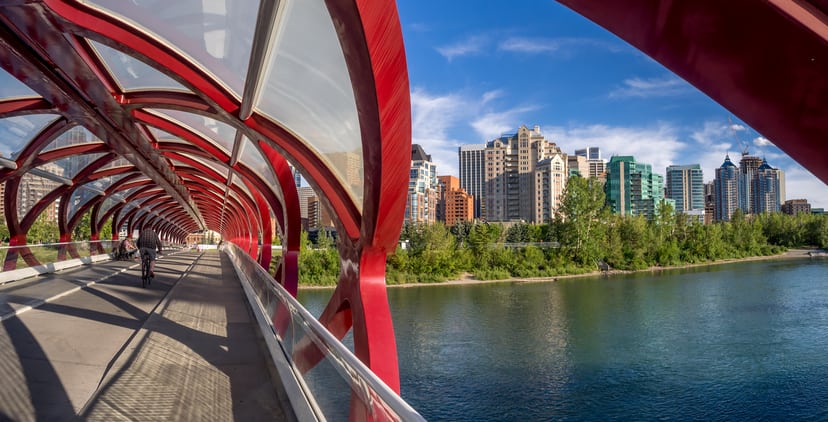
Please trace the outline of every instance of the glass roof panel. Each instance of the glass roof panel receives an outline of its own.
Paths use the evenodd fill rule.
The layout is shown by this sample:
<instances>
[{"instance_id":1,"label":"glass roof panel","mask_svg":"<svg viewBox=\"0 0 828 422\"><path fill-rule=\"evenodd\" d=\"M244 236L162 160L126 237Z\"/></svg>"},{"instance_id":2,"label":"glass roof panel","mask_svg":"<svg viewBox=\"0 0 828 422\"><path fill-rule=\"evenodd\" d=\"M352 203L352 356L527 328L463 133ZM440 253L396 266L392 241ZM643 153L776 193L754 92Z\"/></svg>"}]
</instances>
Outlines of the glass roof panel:
<instances>
[{"instance_id":1,"label":"glass roof panel","mask_svg":"<svg viewBox=\"0 0 828 422\"><path fill-rule=\"evenodd\" d=\"M236 133L236 129L231 126L212 118L197 114L174 110L164 110L152 109L152 111L166 119L174 121L200 135L214 144L220 147L227 155L231 154Z\"/></svg>"},{"instance_id":2,"label":"glass roof panel","mask_svg":"<svg viewBox=\"0 0 828 422\"><path fill-rule=\"evenodd\" d=\"M278 36L278 44L266 67L265 88L256 109L282 125L320 153L331 166L355 201L356 206L361 208L363 191L363 159L359 124L351 82L337 35L323 0L287 1L283 18L284 26Z\"/></svg>"},{"instance_id":3,"label":"glass roof panel","mask_svg":"<svg viewBox=\"0 0 828 422\"><path fill-rule=\"evenodd\" d=\"M0 68L0 100L4 100L14 98L18 98L41 97L36 92L7 72L4 69Z\"/></svg>"},{"instance_id":4,"label":"glass roof panel","mask_svg":"<svg viewBox=\"0 0 828 422\"><path fill-rule=\"evenodd\" d=\"M190 174L182 175L180 176L184 179L189 183L193 183L198 184L198 186L216 193L221 194L226 190L226 185L219 183L217 180L210 178L203 174L200 174L201 177L194 176ZM204 185L205 180L209 185L209 186Z\"/></svg>"},{"instance_id":5,"label":"glass roof panel","mask_svg":"<svg viewBox=\"0 0 828 422\"><path fill-rule=\"evenodd\" d=\"M128 197L138 190L147 187L146 185L143 185L139 186L135 186L126 190L119 192L122 193L124 198Z\"/></svg>"},{"instance_id":6,"label":"glass roof panel","mask_svg":"<svg viewBox=\"0 0 828 422\"><path fill-rule=\"evenodd\" d=\"M120 218L126 214L136 206L131 203L129 203L119 210L116 216L118 218Z\"/></svg>"},{"instance_id":7,"label":"glass roof panel","mask_svg":"<svg viewBox=\"0 0 828 422\"><path fill-rule=\"evenodd\" d=\"M130 91L148 89L158 89L182 91L187 92L191 91L168 76L137 59L127 54L91 40L89 40L91 45L97 52L102 61L106 64L111 73L124 91Z\"/></svg>"},{"instance_id":8,"label":"glass roof panel","mask_svg":"<svg viewBox=\"0 0 828 422\"><path fill-rule=\"evenodd\" d=\"M26 173L21 179L18 190L18 215L21 221L24 217L39 200L63 184L52 180L29 173Z\"/></svg>"},{"instance_id":9,"label":"glass roof panel","mask_svg":"<svg viewBox=\"0 0 828 422\"><path fill-rule=\"evenodd\" d=\"M239 161L248 167L272 187L280 186L269 163L264 157L258 149L247 137L243 137L242 144L239 154ZM280 193L281 189L274 189L275 192Z\"/></svg>"},{"instance_id":10,"label":"glass roof panel","mask_svg":"<svg viewBox=\"0 0 828 422\"><path fill-rule=\"evenodd\" d=\"M79 126L75 126L65 131L42 150L43 152L69 146L84 144L97 144L104 142L85 128L86 127Z\"/></svg>"},{"instance_id":11,"label":"glass roof panel","mask_svg":"<svg viewBox=\"0 0 828 422\"><path fill-rule=\"evenodd\" d=\"M182 143L189 144L189 142L165 131L149 125L145 125L150 131L153 137L159 142Z\"/></svg>"},{"instance_id":12,"label":"glass roof panel","mask_svg":"<svg viewBox=\"0 0 828 422\"><path fill-rule=\"evenodd\" d=\"M69 158L64 158L64 159L56 161L43 164L35 168L54 175L71 179L71 176L65 176L66 170L61 164L60 162L69 160Z\"/></svg>"},{"instance_id":13,"label":"glass roof panel","mask_svg":"<svg viewBox=\"0 0 828 422\"><path fill-rule=\"evenodd\" d=\"M246 0L244 7L233 7L233 2L226 0L203 1L195 0L134 0L130 1L118 0L95 0L90 2L142 27L181 51L202 66L204 70L213 74L235 93L237 97L241 97L248 66L258 11L258 1Z\"/></svg>"},{"instance_id":14,"label":"glass roof panel","mask_svg":"<svg viewBox=\"0 0 828 422\"><path fill-rule=\"evenodd\" d=\"M164 191L161 189L152 189L154 190L147 191L148 195L143 196L128 203L134 207L144 209L144 203L152 197Z\"/></svg>"},{"instance_id":15,"label":"glass roof panel","mask_svg":"<svg viewBox=\"0 0 828 422\"><path fill-rule=\"evenodd\" d=\"M37 168L55 175L64 177L69 179L73 178L88 165L105 154L96 153L94 154L81 154L70 157L66 157L37 167Z\"/></svg>"},{"instance_id":16,"label":"glass roof panel","mask_svg":"<svg viewBox=\"0 0 828 422\"><path fill-rule=\"evenodd\" d=\"M131 162L122 157L117 157L102 167L98 171L106 169L124 167L124 171L128 173L128 172L137 171Z\"/></svg>"},{"instance_id":17,"label":"glass roof panel","mask_svg":"<svg viewBox=\"0 0 828 422\"><path fill-rule=\"evenodd\" d=\"M126 172L118 174L101 178L94 181L86 185L95 188L105 191L111 187L112 185L128 175Z\"/></svg>"},{"instance_id":18,"label":"glass roof panel","mask_svg":"<svg viewBox=\"0 0 828 422\"><path fill-rule=\"evenodd\" d=\"M99 212L99 216L102 216L107 213L110 209L118 204L122 203L123 199L123 195L119 194L115 194L106 198L103 203Z\"/></svg>"},{"instance_id":19,"label":"glass roof panel","mask_svg":"<svg viewBox=\"0 0 828 422\"><path fill-rule=\"evenodd\" d=\"M206 159L202 156L198 156L186 153L181 153L182 156L185 156L195 161L203 164L208 167L212 169L224 177L225 181L228 176L228 171L227 167L220 165L217 161Z\"/></svg>"},{"instance_id":20,"label":"glass roof panel","mask_svg":"<svg viewBox=\"0 0 828 422\"><path fill-rule=\"evenodd\" d=\"M60 117L59 115L51 114L36 114L32 115L18 116L0 119L0 157L6 158L15 159L22 149L39 133L47 126Z\"/></svg>"},{"instance_id":21,"label":"glass roof panel","mask_svg":"<svg viewBox=\"0 0 828 422\"><path fill-rule=\"evenodd\" d=\"M82 206L86 205L91 200L99 195L98 189L86 189L85 186L99 182L96 181L80 187L72 193L68 206L68 218L71 220Z\"/></svg>"}]
</instances>

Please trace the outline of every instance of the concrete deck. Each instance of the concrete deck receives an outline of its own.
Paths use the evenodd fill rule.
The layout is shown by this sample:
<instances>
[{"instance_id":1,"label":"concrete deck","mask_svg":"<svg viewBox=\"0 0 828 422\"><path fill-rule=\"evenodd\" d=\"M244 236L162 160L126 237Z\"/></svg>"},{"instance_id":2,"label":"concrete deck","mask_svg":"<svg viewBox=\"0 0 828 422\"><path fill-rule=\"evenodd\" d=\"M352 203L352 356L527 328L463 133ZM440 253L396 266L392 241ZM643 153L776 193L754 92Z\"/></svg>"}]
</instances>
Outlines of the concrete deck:
<instances>
[{"instance_id":1,"label":"concrete deck","mask_svg":"<svg viewBox=\"0 0 828 422\"><path fill-rule=\"evenodd\" d=\"M0 290L0 380L0 420L73 420L79 416L91 420L285 420L278 381L272 382L269 362L240 285L226 256L215 252L169 254L158 261L152 286L144 290L140 287L138 262L117 261L90 265L4 286Z\"/></svg>"}]
</instances>

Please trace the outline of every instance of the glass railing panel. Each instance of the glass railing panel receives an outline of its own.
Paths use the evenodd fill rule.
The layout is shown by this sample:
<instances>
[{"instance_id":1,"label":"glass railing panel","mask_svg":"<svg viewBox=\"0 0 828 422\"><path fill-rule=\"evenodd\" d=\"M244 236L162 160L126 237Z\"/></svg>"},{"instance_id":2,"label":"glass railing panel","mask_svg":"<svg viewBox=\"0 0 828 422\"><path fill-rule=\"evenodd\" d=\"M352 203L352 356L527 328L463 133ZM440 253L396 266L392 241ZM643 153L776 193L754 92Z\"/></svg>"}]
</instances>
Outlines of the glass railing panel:
<instances>
[{"instance_id":1,"label":"glass railing panel","mask_svg":"<svg viewBox=\"0 0 828 422\"><path fill-rule=\"evenodd\" d=\"M110 240L87 241L52 243L37 244L17 246L0 246L0 271L8 271L26 268L39 265L47 265L51 263L112 253L118 242Z\"/></svg>"},{"instance_id":2,"label":"glass railing panel","mask_svg":"<svg viewBox=\"0 0 828 422\"><path fill-rule=\"evenodd\" d=\"M271 319L273 331L277 336L286 355L294 369L294 374L304 389L313 409L317 412L320 420L348 420L353 400L359 401L371 420L410 421L423 421L422 417L362 363L349 349L322 326L309 312L250 257L233 245L226 245L224 249L244 276L258 299L258 304ZM308 366L302 362L312 362Z\"/></svg>"}]
</instances>

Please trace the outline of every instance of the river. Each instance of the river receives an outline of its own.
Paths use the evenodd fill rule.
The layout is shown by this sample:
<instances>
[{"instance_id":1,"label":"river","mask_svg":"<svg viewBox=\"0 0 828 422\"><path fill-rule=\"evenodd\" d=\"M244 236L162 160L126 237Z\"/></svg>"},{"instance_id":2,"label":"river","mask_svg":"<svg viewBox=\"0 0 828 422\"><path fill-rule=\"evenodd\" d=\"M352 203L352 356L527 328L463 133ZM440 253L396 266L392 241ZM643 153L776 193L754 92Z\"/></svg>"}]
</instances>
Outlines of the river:
<instances>
[{"instance_id":1,"label":"river","mask_svg":"<svg viewBox=\"0 0 828 422\"><path fill-rule=\"evenodd\" d=\"M398 345L402 396L428 420L440 421L649 420L828 420L828 259L756 261L607 277L564 279L556 282L426 286L388 289ZM301 290L298 298L317 316L330 295L330 290Z\"/></svg>"}]
</instances>

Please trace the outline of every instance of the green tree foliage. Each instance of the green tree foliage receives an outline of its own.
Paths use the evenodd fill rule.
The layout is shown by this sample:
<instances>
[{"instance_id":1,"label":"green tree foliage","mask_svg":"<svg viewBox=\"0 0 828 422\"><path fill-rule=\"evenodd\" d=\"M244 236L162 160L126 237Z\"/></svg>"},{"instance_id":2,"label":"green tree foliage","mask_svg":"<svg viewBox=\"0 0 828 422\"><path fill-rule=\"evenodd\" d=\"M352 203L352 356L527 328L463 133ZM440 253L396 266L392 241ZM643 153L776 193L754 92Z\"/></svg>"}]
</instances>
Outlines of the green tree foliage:
<instances>
[{"instance_id":1,"label":"green tree foliage","mask_svg":"<svg viewBox=\"0 0 828 422\"><path fill-rule=\"evenodd\" d=\"M769 243L786 247L811 246L824 248L828 247L826 240L828 236L828 216L823 215L801 214L791 216L779 213L763 214L758 217L764 233Z\"/></svg>"},{"instance_id":2,"label":"green tree foliage","mask_svg":"<svg viewBox=\"0 0 828 422\"><path fill-rule=\"evenodd\" d=\"M392 283L423 282L439 282L456 276L468 267L468 254L457 249L457 236L440 223L430 225L422 224L406 225L402 231L400 240L407 246L403 248L398 248L395 254L388 259L388 280Z\"/></svg>"},{"instance_id":3,"label":"green tree foliage","mask_svg":"<svg viewBox=\"0 0 828 422\"><path fill-rule=\"evenodd\" d=\"M514 225L513 225L507 229L505 241L509 243L523 243L530 242L530 232L529 227L534 225L523 223L519 223Z\"/></svg>"},{"instance_id":4,"label":"green tree foliage","mask_svg":"<svg viewBox=\"0 0 828 422\"><path fill-rule=\"evenodd\" d=\"M0 242L6 242L10 235L6 222L4 217L0 216Z\"/></svg>"},{"instance_id":5,"label":"green tree foliage","mask_svg":"<svg viewBox=\"0 0 828 422\"><path fill-rule=\"evenodd\" d=\"M40 214L30 228L27 234L27 244L52 243L59 241L59 230L56 222L49 221L48 222L46 212Z\"/></svg>"},{"instance_id":6,"label":"green tree foliage","mask_svg":"<svg viewBox=\"0 0 828 422\"><path fill-rule=\"evenodd\" d=\"M475 278L483 280L557 276L595 271L597 262L605 262L615 269L632 270L658 266L667 266L780 253L786 247L816 246L828 248L828 217L821 215L805 215L791 216L779 214L749 216L736 212L732 221L705 225L683 214L675 214L668 203L661 203L655 217L649 221L642 217L610 215L603 205L603 192L597 184L576 177L571 179L563 198L559 217L551 224L516 224L507 229L496 223L466 223L448 229L441 224L425 225L406 225L402 231L401 240L406 246L387 258L387 280L388 284L437 282L457 277L464 272L472 273ZM300 261L300 281L304 284L336 284L339 272L338 255L332 245L313 250L308 247L307 236L303 233ZM557 240L561 247L538 247L530 243ZM519 247L503 246L508 244L527 243L531 245Z\"/></svg>"},{"instance_id":7,"label":"green tree foliage","mask_svg":"<svg viewBox=\"0 0 828 422\"><path fill-rule=\"evenodd\" d=\"M306 285L315 285L319 286L332 285L336 285L339 278L340 266L340 261L337 249L332 246L332 242L328 241L325 248L311 248L311 244L308 238L308 233L302 230L300 240L300 250L298 262L299 268L299 283Z\"/></svg>"},{"instance_id":8,"label":"green tree foliage","mask_svg":"<svg viewBox=\"0 0 828 422\"><path fill-rule=\"evenodd\" d=\"M112 219L111 217L105 222L104 222L100 230L99 237L99 239L106 240L110 240L112 237Z\"/></svg>"},{"instance_id":9,"label":"green tree foliage","mask_svg":"<svg viewBox=\"0 0 828 422\"><path fill-rule=\"evenodd\" d=\"M91 227L90 223L91 219L91 210L85 212L76 226L73 230L72 235L72 239L75 241L85 240L89 240L91 235Z\"/></svg>"},{"instance_id":10,"label":"green tree foliage","mask_svg":"<svg viewBox=\"0 0 828 422\"><path fill-rule=\"evenodd\" d=\"M562 248L575 264L582 266L595 265L602 256L602 249L606 235L605 222L608 217L608 211L605 205L605 195L602 186L599 181L593 178L571 177L568 181L562 196L560 206L554 223L556 227L555 232Z\"/></svg>"}]
</instances>

